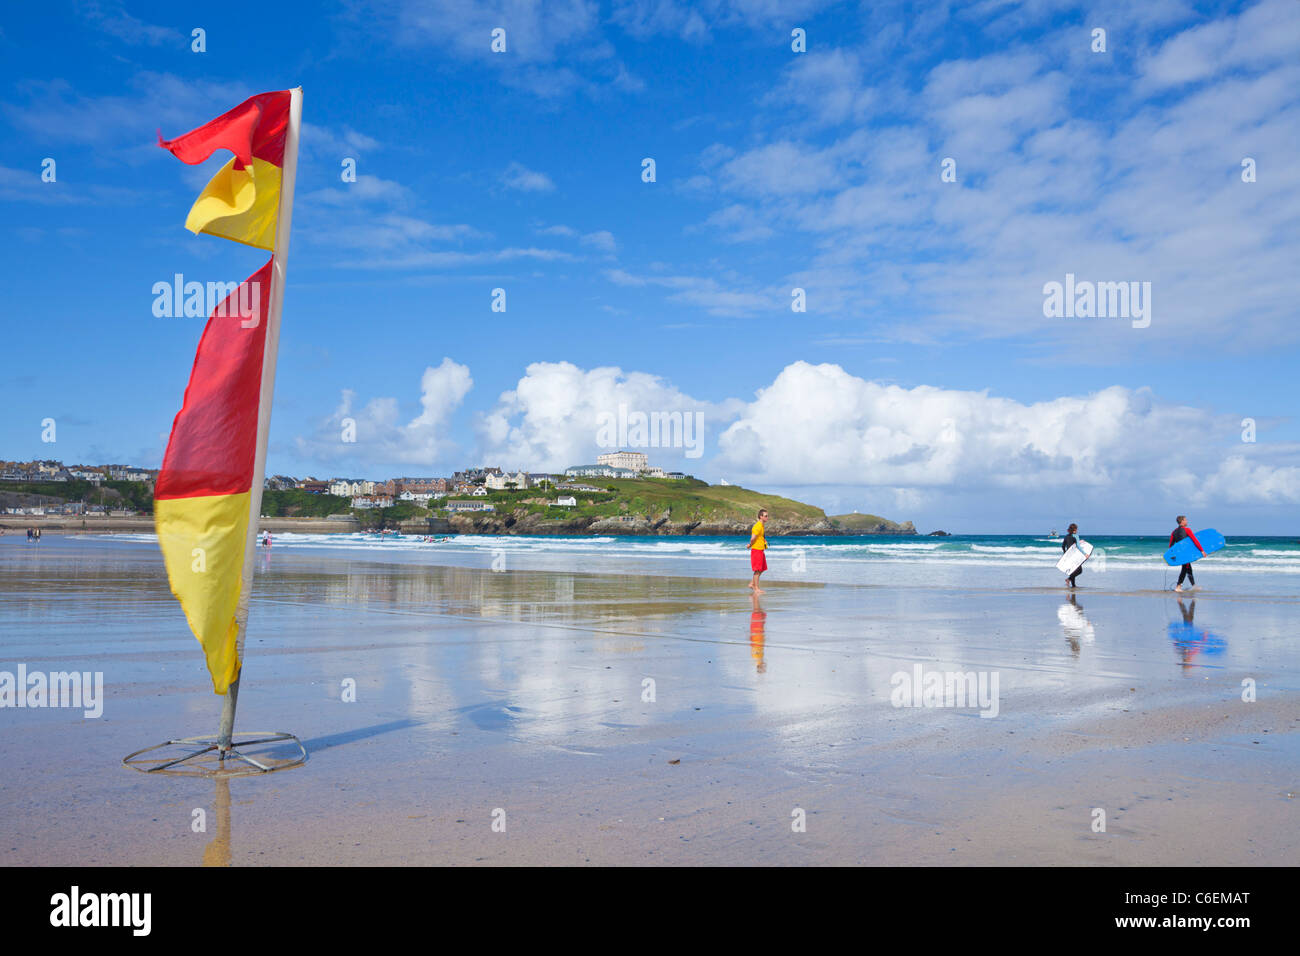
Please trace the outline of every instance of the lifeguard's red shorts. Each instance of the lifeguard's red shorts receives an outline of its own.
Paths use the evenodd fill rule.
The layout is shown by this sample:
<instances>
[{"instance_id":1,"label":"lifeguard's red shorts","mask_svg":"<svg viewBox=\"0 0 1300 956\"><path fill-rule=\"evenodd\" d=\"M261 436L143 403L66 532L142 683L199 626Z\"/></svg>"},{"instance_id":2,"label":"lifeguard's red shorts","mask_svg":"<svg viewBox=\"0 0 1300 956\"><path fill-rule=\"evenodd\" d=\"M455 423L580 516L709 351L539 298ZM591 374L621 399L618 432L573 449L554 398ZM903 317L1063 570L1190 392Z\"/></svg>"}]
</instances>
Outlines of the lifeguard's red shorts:
<instances>
[{"instance_id":1,"label":"lifeguard's red shorts","mask_svg":"<svg viewBox=\"0 0 1300 956\"><path fill-rule=\"evenodd\" d=\"M751 549L751 569L755 572L767 571L767 564L764 549Z\"/></svg>"}]
</instances>

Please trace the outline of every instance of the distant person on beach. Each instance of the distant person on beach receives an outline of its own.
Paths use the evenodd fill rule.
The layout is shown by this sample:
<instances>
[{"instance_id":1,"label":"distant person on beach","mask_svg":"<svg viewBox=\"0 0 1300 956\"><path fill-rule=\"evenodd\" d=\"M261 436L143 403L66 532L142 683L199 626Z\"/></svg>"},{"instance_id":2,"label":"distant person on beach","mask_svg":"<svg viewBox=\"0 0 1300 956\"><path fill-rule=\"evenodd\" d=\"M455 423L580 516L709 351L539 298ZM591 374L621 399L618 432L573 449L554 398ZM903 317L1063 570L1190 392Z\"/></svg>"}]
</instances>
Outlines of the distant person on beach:
<instances>
[{"instance_id":1,"label":"distant person on beach","mask_svg":"<svg viewBox=\"0 0 1300 956\"><path fill-rule=\"evenodd\" d=\"M1204 549L1188 526L1186 515L1180 515L1176 517L1177 526L1171 534L1168 546L1173 547L1177 542L1185 538L1190 538L1199 551L1204 555ZM1182 592L1182 583L1186 578L1193 589L1196 585L1191 563L1186 563L1181 566L1180 574L1174 590L1178 592Z\"/></svg>"},{"instance_id":2,"label":"distant person on beach","mask_svg":"<svg viewBox=\"0 0 1300 956\"><path fill-rule=\"evenodd\" d=\"M1075 537L1078 527L1076 523L1071 523L1068 528L1066 536L1062 540L1062 548L1063 552L1068 552L1070 548L1077 544L1077 538ZM1083 571L1082 563L1072 574L1067 577L1067 587L1073 588L1077 587L1076 583L1076 579Z\"/></svg>"},{"instance_id":3,"label":"distant person on beach","mask_svg":"<svg viewBox=\"0 0 1300 956\"><path fill-rule=\"evenodd\" d=\"M756 523L752 527L750 540L748 545L751 559L752 580L748 587L756 594L764 593L759 586L760 575L767 570L767 564L765 556L767 545L765 538L765 527L764 523L768 515L767 510L763 509L758 512Z\"/></svg>"}]
</instances>

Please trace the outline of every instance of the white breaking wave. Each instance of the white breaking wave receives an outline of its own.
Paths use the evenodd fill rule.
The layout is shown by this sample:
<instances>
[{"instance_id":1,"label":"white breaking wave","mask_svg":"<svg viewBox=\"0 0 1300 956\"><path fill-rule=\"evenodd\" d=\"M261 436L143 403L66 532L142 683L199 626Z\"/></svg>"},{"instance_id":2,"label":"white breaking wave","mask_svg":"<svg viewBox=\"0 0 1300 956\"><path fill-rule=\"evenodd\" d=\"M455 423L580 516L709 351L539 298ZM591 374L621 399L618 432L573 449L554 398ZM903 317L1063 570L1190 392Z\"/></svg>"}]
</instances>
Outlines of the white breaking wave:
<instances>
[{"instance_id":1,"label":"white breaking wave","mask_svg":"<svg viewBox=\"0 0 1300 956\"><path fill-rule=\"evenodd\" d=\"M1039 553L1043 554L1062 553L1060 548L1025 546L999 546L972 544L970 549L977 552L1004 553Z\"/></svg>"},{"instance_id":2,"label":"white breaking wave","mask_svg":"<svg viewBox=\"0 0 1300 956\"><path fill-rule=\"evenodd\" d=\"M272 533L272 551L306 549L374 554L429 555L428 561L436 563L439 555L483 556L502 551L521 560L556 555L594 556L617 565L619 560L666 562L690 562L693 567L713 560L728 568L746 555L746 538L722 541L680 537L598 536L594 537L451 535L418 535L384 536L370 533L322 534ZM856 578L851 566L876 567L1027 569L1055 577L1055 563L1061 552L1057 545L997 545L960 542L898 542L826 539L818 542L787 542L774 537L768 555L775 569L801 556L810 567L838 568ZM1197 573L1300 575L1300 550L1255 549L1234 552L1220 551L1196 564ZM1120 545L1108 553L1104 572L1095 559L1084 567L1094 580L1109 571L1172 571L1156 553L1133 553L1131 545ZM94 538L157 545L155 533L133 532Z\"/></svg>"}]
</instances>

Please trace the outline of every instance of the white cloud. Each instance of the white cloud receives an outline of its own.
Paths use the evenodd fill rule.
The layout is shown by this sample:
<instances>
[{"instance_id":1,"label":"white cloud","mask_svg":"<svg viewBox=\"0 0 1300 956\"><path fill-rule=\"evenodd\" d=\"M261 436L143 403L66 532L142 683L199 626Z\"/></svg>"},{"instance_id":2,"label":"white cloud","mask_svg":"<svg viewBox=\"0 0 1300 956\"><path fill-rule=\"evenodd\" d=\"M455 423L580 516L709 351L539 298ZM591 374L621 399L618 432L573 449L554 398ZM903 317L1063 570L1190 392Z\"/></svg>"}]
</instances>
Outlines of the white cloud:
<instances>
[{"instance_id":1,"label":"white cloud","mask_svg":"<svg viewBox=\"0 0 1300 956\"><path fill-rule=\"evenodd\" d=\"M708 276L653 276L635 275L621 269L606 270L605 276L617 285L636 287L656 286L672 290L667 297L669 301L698 306L715 315L741 316L763 311L770 311L778 305L780 294L785 296L784 302L788 303L789 290L779 293L772 290L738 289L735 284L741 280L729 272L721 277L729 284L724 284L719 278Z\"/></svg>"},{"instance_id":2,"label":"white cloud","mask_svg":"<svg viewBox=\"0 0 1300 956\"><path fill-rule=\"evenodd\" d=\"M764 98L764 103L789 106L808 120L818 124L834 124L863 119L878 98L876 91L865 84L863 70L859 56L855 52L832 48L828 50L814 50L796 58L785 71L780 84Z\"/></svg>"},{"instance_id":3,"label":"white cloud","mask_svg":"<svg viewBox=\"0 0 1300 956\"><path fill-rule=\"evenodd\" d=\"M1265 0L1243 12L1173 36L1142 59L1142 40L1167 34L1174 11L1168 3L1134 26L1134 36L1111 31L1133 51L1131 56L1081 62L1070 50L1088 45L1086 30L1031 47L999 37L988 56L933 65L915 92L915 65L861 69L863 50L822 50L789 66L763 102L789 108L759 118L767 133L736 156L707 150L690 192L716 203L702 222L732 241L786 237L794 240L785 281L806 287L812 316L852 323L890 341L961 343L975 337L1033 340L1044 355L1068 348L1076 360L1096 362L1198 346L1246 352L1263 343L1300 341L1293 305L1298 294L1293 265L1300 247L1300 165L1289 162L1300 127L1300 3ZM1135 330L1126 319L1046 320L1042 313L1044 284L1070 274L1091 281L1151 282L1152 326ZM1240 161L1249 155L1269 172L1243 184ZM955 159L957 182L940 182L940 161ZM1015 7L1026 23L1038 23L1044 11ZM1087 108L1085 97L1096 94L1106 109ZM982 16L1003 15L1013 8L993 5ZM741 275L727 284L743 288L757 284ZM1133 22L1115 6L1116 25Z\"/></svg>"},{"instance_id":4,"label":"white cloud","mask_svg":"<svg viewBox=\"0 0 1300 956\"><path fill-rule=\"evenodd\" d=\"M398 398L377 396L358 409L354 407L356 395L352 390L344 390L339 405L331 415L323 420L312 435L296 437L295 444L300 456L323 462L397 462L431 466L447 462L456 449L449 437L451 417L474 385L468 368L445 357L440 365L427 367L421 378L420 414L402 424ZM348 420L355 424L355 442L343 441Z\"/></svg>"},{"instance_id":5,"label":"white cloud","mask_svg":"<svg viewBox=\"0 0 1300 956\"><path fill-rule=\"evenodd\" d=\"M514 388L502 394L495 407L481 417L478 428L483 457L511 466L539 470L560 470L569 466L593 462L598 454L617 449L597 445L601 415L618 416L620 404L631 412L701 414L705 424L701 452L710 454L712 437L720 425L734 415L738 402L711 403L691 397L656 375L608 367L585 370L567 362L531 364ZM649 453L652 463L673 466L690 462L684 448L639 449Z\"/></svg>"},{"instance_id":6,"label":"white cloud","mask_svg":"<svg viewBox=\"0 0 1300 956\"><path fill-rule=\"evenodd\" d=\"M1170 37L1140 62L1143 81L1154 88L1174 87L1207 79L1229 70L1258 71L1275 63L1295 58L1300 30L1300 5L1289 0L1264 0L1234 17L1210 22L1187 29Z\"/></svg>"},{"instance_id":7,"label":"white cloud","mask_svg":"<svg viewBox=\"0 0 1300 956\"><path fill-rule=\"evenodd\" d=\"M784 369L719 436L719 455L710 465L731 480L765 486L835 485L920 491L996 489L1004 506L1010 506L1020 488L1050 497L1054 489L1091 489L1116 498L1116 508L1176 497L1197 503L1300 503L1300 468L1288 463L1297 450L1286 447L1264 450L1255 445L1256 462L1230 450L1240 433L1239 418L1158 402L1152 392L1114 386L1092 393L1027 404L989 394L921 386L906 388L860 379L837 365L796 362Z\"/></svg>"},{"instance_id":8,"label":"white cloud","mask_svg":"<svg viewBox=\"0 0 1300 956\"><path fill-rule=\"evenodd\" d=\"M583 244L588 245L603 252L612 253L616 250L617 244L613 234L605 230L601 230L583 235L580 240Z\"/></svg>"},{"instance_id":9,"label":"white cloud","mask_svg":"<svg viewBox=\"0 0 1300 956\"><path fill-rule=\"evenodd\" d=\"M546 174L528 169L518 162L512 162L502 174L501 181L506 188L528 192L547 192L552 191L556 188L554 183Z\"/></svg>"},{"instance_id":10,"label":"white cloud","mask_svg":"<svg viewBox=\"0 0 1300 956\"><path fill-rule=\"evenodd\" d=\"M129 44L156 46L170 45L177 46L188 43L188 39L178 30L145 22L127 13L119 3L96 0L82 0L77 6L86 20L105 32Z\"/></svg>"}]
</instances>

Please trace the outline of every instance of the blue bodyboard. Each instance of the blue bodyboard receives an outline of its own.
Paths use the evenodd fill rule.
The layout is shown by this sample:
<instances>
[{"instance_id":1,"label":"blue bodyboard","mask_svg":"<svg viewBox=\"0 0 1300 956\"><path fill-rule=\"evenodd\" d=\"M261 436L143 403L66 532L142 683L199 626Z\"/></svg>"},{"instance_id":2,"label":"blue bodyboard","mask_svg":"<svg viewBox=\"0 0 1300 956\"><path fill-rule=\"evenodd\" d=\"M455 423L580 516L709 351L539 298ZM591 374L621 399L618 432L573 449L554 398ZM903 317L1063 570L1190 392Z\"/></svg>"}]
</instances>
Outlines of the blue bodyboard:
<instances>
[{"instance_id":1,"label":"blue bodyboard","mask_svg":"<svg viewBox=\"0 0 1300 956\"><path fill-rule=\"evenodd\" d=\"M1203 556L1189 537L1185 537L1167 550L1163 556L1166 563L1170 566L1177 566L1194 562ZM1223 548L1226 542L1223 536L1214 529L1205 529L1196 535L1207 555Z\"/></svg>"}]
</instances>

